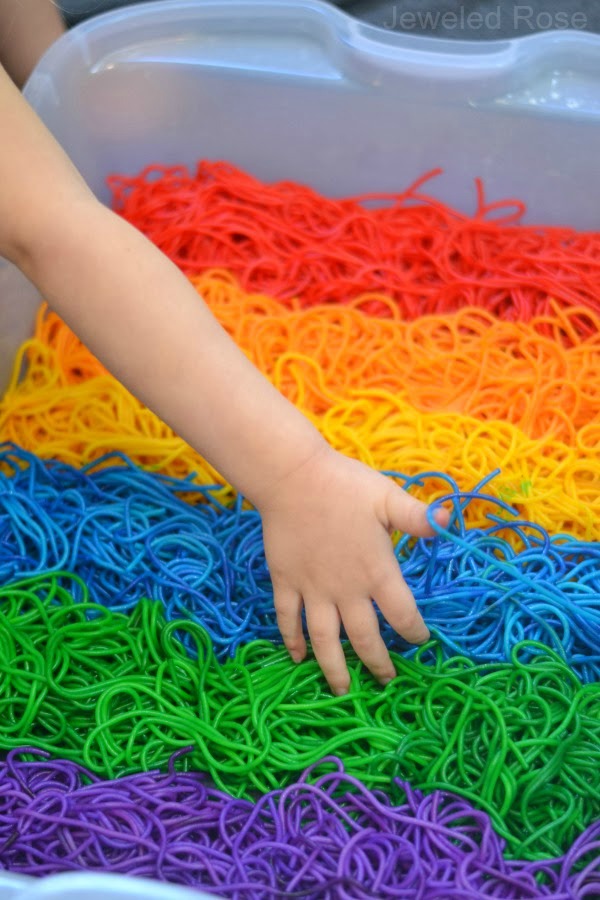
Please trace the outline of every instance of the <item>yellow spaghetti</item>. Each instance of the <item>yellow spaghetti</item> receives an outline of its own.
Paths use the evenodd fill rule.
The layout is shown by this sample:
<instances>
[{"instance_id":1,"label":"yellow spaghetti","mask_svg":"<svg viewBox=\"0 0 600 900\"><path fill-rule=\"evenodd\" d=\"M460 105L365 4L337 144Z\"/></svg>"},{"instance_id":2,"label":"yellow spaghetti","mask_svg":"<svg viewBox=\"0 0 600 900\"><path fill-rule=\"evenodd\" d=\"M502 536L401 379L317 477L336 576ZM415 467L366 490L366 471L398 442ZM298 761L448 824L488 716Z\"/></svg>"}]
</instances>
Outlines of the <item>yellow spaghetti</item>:
<instances>
[{"instance_id":1,"label":"yellow spaghetti","mask_svg":"<svg viewBox=\"0 0 600 900\"><path fill-rule=\"evenodd\" d=\"M498 466L502 471L492 490L553 532L564 531L589 540L600 537L600 392L594 385L600 359L598 334L583 339L573 322L580 310L559 310L525 324L497 320L483 310L467 308L451 315L423 317L412 322L370 317L360 311L364 296L349 306L290 310L268 296L245 294L228 273L213 272L193 280L219 319L263 372L312 419L333 446L376 467L413 475L425 470L442 470L451 476L466 490ZM77 466L117 449L143 466L181 477L194 470L200 483L218 482L217 473L110 375L55 314L41 310L34 338L24 344L15 365L13 379L0 407L0 436L44 457L56 457ZM470 524L482 524L486 509L481 504L468 513ZM18 381L22 360L26 361L26 377Z\"/></svg>"},{"instance_id":2,"label":"yellow spaghetti","mask_svg":"<svg viewBox=\"0 0 600 900\"><path fill-rule=\"evenodd\" d=\"M575 446L579 428L600 422L600 383L596 376L600 363L600 316L577 307L565 310L555 307L553 316L536 316L529 323L502 321L481 308L466 307L455 313L424 316L411 322L400 321L396 304L381 295L365 294L346 306L322 306L292 311L271 296L245 293L230 274L218 270L192 280L221 323L254 362L290 400L318 415L358 388L384 389L408 400L418 411L455 411L484 420L510 421L534 438L549 435ZM45 312L38 319L36 336L41 345L55 349L53 364L70 385L107 372L56 315ZM36 340L28 346L28 385L38 385L37 361L46 367L43 349ZM390 319L363 315L359 307L374 300L389 305ZM583 337L575 325L585 313L593 335ZM41 384L47 384L47 375L41 375Z\"/></svg>"}]
</instances>

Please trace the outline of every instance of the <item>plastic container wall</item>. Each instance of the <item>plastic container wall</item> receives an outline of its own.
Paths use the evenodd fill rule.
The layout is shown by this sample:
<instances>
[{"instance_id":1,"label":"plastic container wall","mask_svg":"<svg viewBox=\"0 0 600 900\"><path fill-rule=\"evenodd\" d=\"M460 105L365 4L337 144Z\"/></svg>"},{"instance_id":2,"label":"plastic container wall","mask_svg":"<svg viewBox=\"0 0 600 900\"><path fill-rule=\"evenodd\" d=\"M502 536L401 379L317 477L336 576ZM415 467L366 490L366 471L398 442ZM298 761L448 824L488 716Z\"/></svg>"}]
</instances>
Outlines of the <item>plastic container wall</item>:
<instances>
[{"instance_id":1,"label":"plastic container wall","mask_svg":"<svg viewBox=\"0 0 600 900\"><path fill-rule=\"evenodd\" d=\"M356 22L340 10L314 0L279 2L255 0L156 3L128 8L96 18L70 32L48 52L25 88L27 97L75 161L94 190L106 200L105 176L112 171L134 172L151 161L194 164L199 157L227 159L265 179L289 178L307 183L330 195L399 189L429 169L442 166L446 172L432 188L442 199L469 211L474 205L473 176L482 176L492 198L516 195L528 203L531 219L588 228L599 224L597 182L600 153L600 36L577 32L546 32L508 42L463 43L389 32Z\"/></svg>"},{"instance_id":2,"label":"plastic container wall","mask_svg":"<svg viewBox=\"0 0 600 900\"><path fill-rule=\"evenodd\" d=\"M27 84L26 95L101 199L109 200L104 178L111 172L133 173L151 162L194 165L199 158L226 159L266 180L291 179L309 184L328 195L398 190L431 168L443 167L445 173L428 186L429 192L467 212L475 208L474 176L482 177L491 200L515 195L529 203L529 221L567 224L580 228L600 228L598 180L600 152L600 37L583 33L549 32L505 42L461 43L387 32L367 26L316 0L188 2L179 0L125 8L90 20L67 34L48 51ZM203 894L131 879L85 874L30 881L0 874L0 900L135 900L201 900ZM4 389L17 346L30 332L38 296L10 266L0 266L0 391Z\"/></svg>"},{"instance_id":3,"label":"plastic container wall","mask_svg":"<svg viewBox=\"0 0 600 900\"><path fill-rule=\"evenodd\" d=\"M198 891L164 884L143 879L135 879L115 875L95 873L68 873L41 879L32 879L0 872L0 900L214 900L214 896Z\"/></svg>"},{"instance_id":4,"label":"plastic container wall","mask_svg":"<svg viewBox=\"0 0 600 900\"><path fill-rule=\"evenodd\" d=\"M600 154L600 36L577 32L547 32L503 42L464 43L390 32L360 23L336 8L314 0L219 0L179 0L128 7L91 19L66 34L44 56L26 86L26 96L102 200L109 200L104 178L111 172L134 173L150 162L194 164L199 158L226 159L266 180L294 179L332 196L402 188L429 169L442 166L445 172L427 187L429 192L467 212L475 208L474 176L483 177L490 199L516 196L528 202L530 220L594 229L599 223L597 184ZM5 387L16 347L31 330L32 312L39 299L33 290L18 289L14 273L3 276L15 285L0 291L0 392Z\"/></svg>"}]
</instances>

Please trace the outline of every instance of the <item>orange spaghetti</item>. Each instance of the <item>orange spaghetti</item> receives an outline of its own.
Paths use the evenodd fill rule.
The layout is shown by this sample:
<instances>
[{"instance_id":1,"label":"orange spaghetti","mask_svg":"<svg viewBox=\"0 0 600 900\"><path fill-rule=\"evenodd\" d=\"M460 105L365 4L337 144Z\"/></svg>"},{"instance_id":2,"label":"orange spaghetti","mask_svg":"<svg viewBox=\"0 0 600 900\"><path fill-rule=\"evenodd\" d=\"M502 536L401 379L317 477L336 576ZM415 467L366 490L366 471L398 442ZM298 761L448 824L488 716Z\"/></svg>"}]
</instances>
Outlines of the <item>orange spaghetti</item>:
<instances>
[{"instance_id":1,"label":"orange spaghetti","mask_svg":"<svg viewBox=\"0 0 600 900\"><path fill-rule=\"evenodd\" d=\"M401 322L392 301L379 294L378 303L388 302L392 320L362 314L363 296L345 306L324 306L291 311L280 302L264 295L244 293L230 274L216 271L191 279L214 313L245 353L292 402L318 415L359 388L382 389L405 399L422 412L442 411L463 413L485 421L497 419L515 424L533 438L549 435L574 446L580 429L600 423L600 315L586 314L594 335L584 338L577 332L576 321L585 314L582 308L561 310L556 307L552 316L537 316L528 323L505 322L478 308L465 308L453 314L425 316L410 322ZM36 339L28 348L28 376L22 390L30 391L39 377L44 384L49 374L37 375L37 359L45 359L45 346L54 349L53 364L66 384L76 384L92 376L108 373L55 314L48 313L38 316Z\"/></svg>"},{"instance_id":2,"label":"orange spaghetti","mask_svg":"<svg viewBox=\"0 0 600 900\"><path fill-rule=\"evenodd\" d=\"M503 473L494 483L494 491L552 532L563 531L588 539L600 538L600 426L597 397L593 389L598 359L597 338L582 339L572 323L577 311L564 311L523 324L499 322L480 310L464 310L452 316L426 318L410 323L374 319L351 307L290 311L269 297L245 294L224 273L214 273L194 281L213 309L256 363L314 422L335 447L378 468L399 470L411 476L426 470L443 470L467 490L497 466ZM40 313L35 338L25 344L16 363L14 379L0 406L0 436L44 457L56 457L78 466L113 450L122 450L143 466L183 477L194 470L200 483L213 483L218 476L207 464L112 377L54 314ZM520 427L501 419L502 410L512 406L510 365L523 377L523 393L534 412L530 434L525 432L526 416L520 414ZM569 403L569 391L578 391L580 413L576 423L553 409L553 395ZM478 417L451 408L461 396L480 411ZM480 504L466 512L470 522L482 524L486 510ZM463 396L457 388L459 373L466 372L473 383ZM17 377L23 355L27 361L26 377L19 383ZM555 332L568 347L539 333L544 329ZM576 375L589 371L589 386ZM547 371L554 371L554 383L548 387ZM417 410L415 398L430 410ZM537 419L547 424L534 433ZM428 500L437 495L428 485Z\"/></svg>"}]
</instances>

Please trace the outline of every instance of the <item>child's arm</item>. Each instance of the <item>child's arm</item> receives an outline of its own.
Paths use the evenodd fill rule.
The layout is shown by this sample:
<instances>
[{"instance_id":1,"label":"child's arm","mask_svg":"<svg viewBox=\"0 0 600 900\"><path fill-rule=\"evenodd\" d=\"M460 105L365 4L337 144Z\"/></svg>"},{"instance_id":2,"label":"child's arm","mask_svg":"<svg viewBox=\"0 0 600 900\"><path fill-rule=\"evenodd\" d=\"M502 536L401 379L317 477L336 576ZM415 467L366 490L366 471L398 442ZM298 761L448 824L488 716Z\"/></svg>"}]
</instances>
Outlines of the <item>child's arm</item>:
<instances>
[{"instance_id":1,"label":"child's arm","mask_svg":"<svg viewBox=\"0 0 600 900\"><path fill-rule=\"evenodd\" d=\"M375 598L390 624L409 641L422 642L429 635L393 555L389 532L393 527L415 535L429 535L425 506L376 472L333 451L314 427L255 369L227 335L180 271L136 230L98 203L61 149L0 68L0 104L4 139L0 143L0 252L18 265L40 290L50 304L115 375L255 504L263 519L266 552L273 583L279 627L290 654L300 660L306 651L299 615L304 604L313 649L333 691L346 692L350 680L339 638L341 620L355 649L376 677L384 682L394 676L394 668L381 637L371 600Z\"/></svg>"},{"instance_id":2,"label":"child's arm","mask_svg":"<svg viewBox=\"0 0 600 900\"><path fill-rule=\"evenodd\" d=\"M52 0L0 0L0 58L8 73L17 85L22 86L38 61L48 47L61 36L65 29L59 9Z\"/></svg>"}]
</instances>

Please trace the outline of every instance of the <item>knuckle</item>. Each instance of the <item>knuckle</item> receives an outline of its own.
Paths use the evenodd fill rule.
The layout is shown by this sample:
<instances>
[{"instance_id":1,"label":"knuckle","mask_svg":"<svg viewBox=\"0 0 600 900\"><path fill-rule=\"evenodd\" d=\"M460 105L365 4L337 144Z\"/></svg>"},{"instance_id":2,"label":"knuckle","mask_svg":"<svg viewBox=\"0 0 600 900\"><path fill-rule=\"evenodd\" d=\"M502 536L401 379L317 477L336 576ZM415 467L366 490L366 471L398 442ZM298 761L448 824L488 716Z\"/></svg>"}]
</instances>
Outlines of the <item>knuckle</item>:
<instances>
[{"instance_id":1,"label":"knuckle","mask_svg":"<svg viewBox=\"0 0 600 900\"><path fill-rule=\"evenodd\" d=\"M413 604L412 606L406 606L401 610L399 612L398 618L405 626L410 627L418 623L420 619L420 614L417 609Z\"/></svg>"},{"instance_id":2,"label":"knuckle","mask_svg":"<svg viewBox=\"0 0 600 900\"><path fill-rule=\"evenodd\" d=\"M313 645L318 648L331 644L335 638L330 634L328 630L320 626L313 626L310 632L311 641Z\"/></svg>"},{"instance_id":3,"label":"knuckle","mask_svg":"<svg viewBox=\"0 0 600 900\"><path fill-rule=\"evenodd\" d=\"M421 620L421 616L416 608L407 608L399 611L397 615L394 617L394 621L390 623L399 633L414 631L420 624Z\"/></svg>"},{"instance_id":4,"label":"knuckle","mask_svg":"<svg viewBox=\"0 0 600 900\"><path fill-rule=\"evenodd\" d=\"M277 564L273 564L269 562L268 567L269 575L274 588L276 589L285 584L285 571L283 567Z\"/></svg>"},{"instance_id":5,"label":"knuckle","mask_svg":"<svg viewBox=\"0 0 600 900\"><path fill-rule=\"evenodd\" d=\"M389 588L391 582L396 578L401 578L399 567L396 573L389 565L384 565L380 563L371 564L367 573L372 593L379 593Z\"/></svg>"},{"instance_id":6,"label":"knuckle","mask_svg":"<svg viewBox=\"0 0 600 900\"><path fill-rule=\"evenodd\" d=\"M371 634L360 632L352 636L351 641L353 648L360 657L372 655L376 645L376 641Z\"/></svg>"},{"instance_id":7,"label":"knuckle","mask_svg":"<svg viewBox=\"0 0 600 900\"><path fill-rule=\"evenodd\" d=\"M290 605L288 601L276 596L274 598L274 607L278 618L289 618L291 614Z\"/></svg>"},{"instance_id":8,"label":"knuckle","mask_svg":"<svg viewBox=\"0 0 600 900\"><path fill-rule=\"evenodd\" d=\"M293 633L284 631L281 631L282 640L287 648L291 650L297 649L301 649L303 641L301 636L297 632Z\"/></svg>"}]
</instances>

